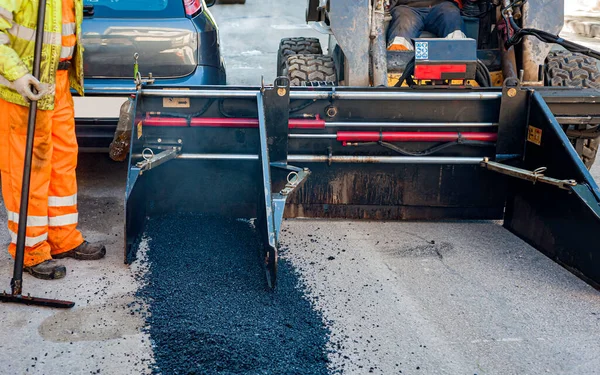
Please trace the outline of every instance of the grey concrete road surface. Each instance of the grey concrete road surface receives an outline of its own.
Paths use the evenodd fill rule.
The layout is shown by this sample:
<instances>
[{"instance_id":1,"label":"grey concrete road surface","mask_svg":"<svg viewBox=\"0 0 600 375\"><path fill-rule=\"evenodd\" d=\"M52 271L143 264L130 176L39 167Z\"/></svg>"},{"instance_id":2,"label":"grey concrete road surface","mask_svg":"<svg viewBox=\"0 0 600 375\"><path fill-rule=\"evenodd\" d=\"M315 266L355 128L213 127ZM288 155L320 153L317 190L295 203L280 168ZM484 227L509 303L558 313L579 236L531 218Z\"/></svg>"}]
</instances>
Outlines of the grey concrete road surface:
<instances>
[{"instance_id":1,"label":"grey concrete road surface","mask_svg":"<svg viewBox=\"0 0 600 375\"><path fill-rule=\"evenodd\" d=\"M24 292L35 296L70 300L76 303L76 307L65 311L10 304L0 304L0 374L88 374L92 373L113 374L124 374L144 373L151 362L150 340L141 330L143 320L140 314L132 311L136 303L134 294L139 285L136 276L139 272L140 262L129 269L123 263L123 201L126 170L125 165L112 162L104 155L87 154L81 157L78 168L80 228L89 241L103 241L107 247L107 255L103 260L89 262L70 259L64 261L68 271L66 279L47 281L39 280L24 274ZM9 239L6 227L6 218L3 213L0 222L0 290L8 290L13 264L12 260L6 251Z\"/></svg>"},{"instance_id":2,"label":"grey concrete road surface","mask_svg":"<svg viewBox=\"0 0 600 375\"><path fill-rule=\"evenodd\" d=\"M322 46L326 48L328 38L309 27L304 20L306 1L261 0L250 0L244 5L215 6L210 9L220 27L220 38L226 65L229 85L259 85L263 76L266 83L273 82L276 77L276 62L280 38L297 36L316 37L320 38Z\"/></svg>"},{"instance_id":3,"label":"grey concrete road surface","mask_svg":"<svg viewBox=\"0 0 600 375\"><path fill-rule=\"evenodd\" d=\"M600 364L596 349L600 343L600 294L494 222L452 223L390 223L294 220L286 223L284 240L287 249L283 256L298 268L306 283L315 304L329 323L332 334L330 339L332 368L352 374L372 373L383 374L596 374Z\"/></svg>"},{"instance_id":4,"label":"grey concrete road surface","mask_svg":"<svg viewBox=\"0 0 600 375\"><path fill-rule=\"evenodd\" d=\"M493 222L453 223L392 223L290 220L284 223L284 256L296 266L316 308L322 312L331 329L332 369L345 369L345 373L416 374L600 374L597 349L600 344L600 294ZM152 344L142 329L143 319L135 310L134 292L139 288L142 261L130 269L122 263L123 207L125 165L111 162L106 155L89 155L80 156L79 173L80 227L90 240L101 240L107 243L108 253L105 259L96 262L66 261L68 276L61 281L39 281L25 274L25 290L38 296L71 299L78 303L73 310L64 311L0 304L0 374L85 374L89 373L134 374L147 372L152 360ZM215 6L211 9L219 23L230 84L258 84L262 74L267 82L274 80L277 47L281 37L296 35L321 36L304 25L304 1L248 0L246 5ZM13 262L4 250L9 238L6 229L6 216L1 214L0 222L0 290L8 288ZM596 165L592 172L600 182L600 165Z\"/></svg>"}]
</instances>

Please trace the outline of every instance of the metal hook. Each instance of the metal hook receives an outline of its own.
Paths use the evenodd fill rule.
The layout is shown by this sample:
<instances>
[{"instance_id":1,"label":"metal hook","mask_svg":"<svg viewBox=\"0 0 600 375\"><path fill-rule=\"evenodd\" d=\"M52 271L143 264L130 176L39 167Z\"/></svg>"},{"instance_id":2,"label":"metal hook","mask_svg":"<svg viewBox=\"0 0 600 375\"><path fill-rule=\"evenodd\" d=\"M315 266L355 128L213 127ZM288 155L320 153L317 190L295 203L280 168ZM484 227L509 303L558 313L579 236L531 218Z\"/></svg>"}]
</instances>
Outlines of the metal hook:
<instances>
[{"instance_id":1,"label":"metal hook","mask_svg":"<svg viewBox=\"0 0 600 375\"><path fill-rule=\"evenodd\" d=\"M152 149L148 148L146 148L142 151L142 155L143 159L147 161L153 158L154 157L154 153Z\"/></svg>"},{"instance_id":2,"label":"metal hook","mask_svg":"<svg viewBox=\"0 0 600 375\"><path fill-rule=\"evenodd\" d=\"M287 183L293 185L297 183L299 179L299 176L297 172L293 171L287 175Z\"/></svg>"}]
</instances>

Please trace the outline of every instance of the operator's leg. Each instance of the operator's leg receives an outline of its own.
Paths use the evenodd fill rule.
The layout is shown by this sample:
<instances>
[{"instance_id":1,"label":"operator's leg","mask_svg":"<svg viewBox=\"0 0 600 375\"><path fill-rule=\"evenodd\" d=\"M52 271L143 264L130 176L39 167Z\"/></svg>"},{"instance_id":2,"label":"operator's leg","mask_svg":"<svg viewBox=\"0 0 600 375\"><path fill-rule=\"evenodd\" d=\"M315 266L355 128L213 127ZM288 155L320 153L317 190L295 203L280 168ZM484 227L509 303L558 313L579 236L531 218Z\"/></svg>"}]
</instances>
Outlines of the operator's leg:
<instances>
[{"instance_id":1,"label":"operator's leg","mask_svg":"<svg viewBox=\"0 0 600 375\"><path fill-rule=\"evenodd\" d=\"M424 28L424 20L427 13L426 11L420 8L414 8L403 5L397 5L390 10L392 18L388 31L388 50L415 50L411 40L418 37Z\"/></svg>"},{"instance_id":2,"label":"operator's leg","mask_svg":"<svg viewBox=\"0 0 600 375\"><path fill-rule=\"evenodd\" d=\"M67 70L57 70L55 108L52 120L52 137L53 149L51 165L51 174L49 184L48 210L49 222L49 242L53 256L74 249L84 242L82 235L77 229L78 220L76 168L77 164L78 148L75 131L73 100L70 93Z\"/></svg>"},{"instance_id":3,"label":"operator's leg","mask_svg":"<svg viewBox=\"0 0 600 375\"><path fill-rule=\"evenodd\" d=\"M424 27L426 31L430 32L441 38L449 38L453 39L466 38L464 23L460 13L460 10L456 4L450 1L446 1L433 7L424 21L425 25Z\"/></svg>"},{"instance_id":4,"label":"operator's leg","mask_svg":"<svg viewBox=\"0 0 600 375\"><path fill-rule=\"evenodd\" d=\"M52 111L38 111L37 114L32 163L25 245L24 267L30 268L52 259L50 246L47 241L48 235L48 189L51 171L50 161L52 156L51 121ZM0 166L2 182L2 192L8 216L8 227L11 239L8 250L11 255L15 256L22 182L27 133L28 116L29 108L0 100ZM65 276L53 274L54 270L45 270L49 272L41 277L46 278L56 278Z\"/></svg>"}]
</instances>

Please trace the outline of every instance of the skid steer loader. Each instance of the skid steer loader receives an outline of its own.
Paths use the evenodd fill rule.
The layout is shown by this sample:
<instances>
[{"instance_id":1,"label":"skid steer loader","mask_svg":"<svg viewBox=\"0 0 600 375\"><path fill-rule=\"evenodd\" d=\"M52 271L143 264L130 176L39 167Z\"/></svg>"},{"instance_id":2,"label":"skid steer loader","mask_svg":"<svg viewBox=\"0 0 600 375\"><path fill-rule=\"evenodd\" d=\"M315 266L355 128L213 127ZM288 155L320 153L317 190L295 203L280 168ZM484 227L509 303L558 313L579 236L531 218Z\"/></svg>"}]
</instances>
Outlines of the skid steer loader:
<instances>
[{"instance_id":1,"label":"skid steer loader","mask_svg":"<svg viewBox=\"0 0 600 375\"><path fill-rule=\"evenodd\" d=\"M387 8L388 0L362 0L358 1L332 0L308 0L306 19L313 28L329 36L329 53L325 54L318 38L293 37L281 39L278 55L278 76L287 76L294 85L330 84L352 86L372 86L401 85L407 81L413 84L414 67L411 63L414 52L386 51L386 34L391 17ZM501 86L504 78L520 78L524 85L600 89L600 73L597 59L578 52L562 51L551 51L552 46L532 36L525 36L521 42L506 48L509 34L504 33L502 12L511 11L522 29L539 29L556 34L562 29L564 16L564 0L533 0L523 1L479 0L474 3L465 0L462 12L467 37L475 40L482 73L476 84L480 86ZM599 117L569 119L556 113L570 140L588 168L593 165L600 143ZM421 37L430 38L434 36L426 32ZM407 67L409 71L402 77Z\"/></svg>"},{"instance_id":2,"label":"skid steer loader","mask_svg":"<svg viewBox=\"0 0 600 375\"><path fill-rule=\"evenodd\" d=\"M272 85L257 87L170 87L146 82L138 75L131 136L125 210L125 262L134 260L146 218L177 213L191 213L251 219L263 242L259 249L270 287L276 287L278 248L282 218L332 218L382 220L503 220L507 229L593 285L600 286L600 245L596 237L600 230L600 190L561 125L598 117L599 91L589 88L578 89L532 86L515 77L507 77L501 87L444 84L408 87L367 87L326 86L291 87L288 77L278 77ZM455 49L431 40L428 51L435 65L435 56L445 57ZM471 54L453 65L464 64L464 73L476 71ZM173 99L190 104L176 109L164 107L164 102ZM345 74L344 80L352 85L352 75ZM452 80L458 77L453 73L445 78ZM466 40L451 43L473 43Z\"/></svg>"}]
</instances>

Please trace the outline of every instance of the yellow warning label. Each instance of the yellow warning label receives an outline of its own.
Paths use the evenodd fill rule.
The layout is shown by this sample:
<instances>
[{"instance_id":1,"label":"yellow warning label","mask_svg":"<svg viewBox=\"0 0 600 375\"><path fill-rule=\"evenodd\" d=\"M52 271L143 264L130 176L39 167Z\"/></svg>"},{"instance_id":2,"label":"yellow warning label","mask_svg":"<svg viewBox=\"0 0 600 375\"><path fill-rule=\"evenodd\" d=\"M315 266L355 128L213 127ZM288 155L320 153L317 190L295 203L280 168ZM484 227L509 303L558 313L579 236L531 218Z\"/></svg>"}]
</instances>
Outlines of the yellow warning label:
<instances>
[{"instance_id":1,"label":"yellow warning label","mask_svg":"<svg viewBox=\"0 0 600 375\"><path fill-rule=\"evenodd\" d=\"M142 136L142 121L140 121L137 125L137 137L139 140Z\"/></svg>"},{"instance_id":2,"label":"yellow warning label","mask_svg":"<svg viewBox=\"0 0 600 375\"><path fill-rule=\"evenodd\" d=\"M163 107L166 108L190 108L190 98L180 97L166 97L164 98L163 99ZM171 88L171 90L188 90L188 88Z\"/></svg>"},{"instance_id":3,"label":"yellow warning label","mask_svg":"<svg viewBox=\"0 0 600 375\"><path fill-rule=\"evenodd\" d=\"M528 137L527 139L528 141L537 145L541 145L542 135L542 130L533 126L530 125L528 128Z\"/></svg>"},{"instance_id":4,"label":"yellow warning label","mask_svg":"<svg viewBox=\"0 0 600 375\"><path fill-rule=\"evenodd\" d=\"M190 99L188 98L184 98L167 97L163 98L163 107L166 108L190 108Z\"/></svg>"}]
</instances>

